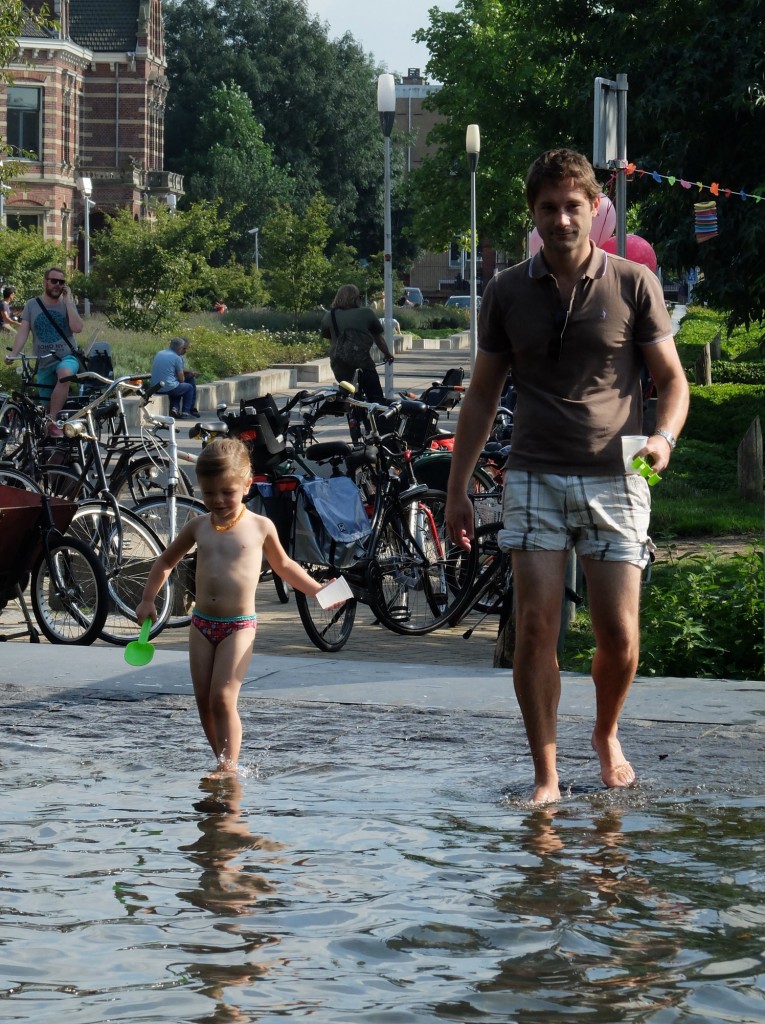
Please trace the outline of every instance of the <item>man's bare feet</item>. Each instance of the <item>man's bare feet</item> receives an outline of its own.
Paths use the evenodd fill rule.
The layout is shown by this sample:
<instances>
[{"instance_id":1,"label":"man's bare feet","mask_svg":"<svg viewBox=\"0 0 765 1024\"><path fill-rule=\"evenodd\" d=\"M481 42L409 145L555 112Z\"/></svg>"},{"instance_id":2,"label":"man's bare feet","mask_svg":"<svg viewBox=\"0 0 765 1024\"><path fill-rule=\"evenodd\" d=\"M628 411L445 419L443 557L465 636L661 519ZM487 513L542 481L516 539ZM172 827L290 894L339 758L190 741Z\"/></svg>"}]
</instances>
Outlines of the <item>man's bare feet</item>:
<instances>
[{"instance_id":1,"label":"man's bare feet","mask_svg":"<svg viewBox=\"0 0 765 1024\"><path fill-rule=\"evenodd\" d=\"M537 805L543 805L559 801L561 796L559 787L557 783L553 783L540 785L535 786L530 802Z\"/></svg>"},{"instance_id":2,"label":"man's bare feet","mask_svg":"<svg viewBox=\"0 0 765 1024\"><path fill-rule=\"evenodd\" d=\"M636 774L630 763L625 759L620 742L615 736L600 738L593 732L591 744L600 761L602 782L609 788L627 788L636 781Z\"/></svg>"}]
</instances>

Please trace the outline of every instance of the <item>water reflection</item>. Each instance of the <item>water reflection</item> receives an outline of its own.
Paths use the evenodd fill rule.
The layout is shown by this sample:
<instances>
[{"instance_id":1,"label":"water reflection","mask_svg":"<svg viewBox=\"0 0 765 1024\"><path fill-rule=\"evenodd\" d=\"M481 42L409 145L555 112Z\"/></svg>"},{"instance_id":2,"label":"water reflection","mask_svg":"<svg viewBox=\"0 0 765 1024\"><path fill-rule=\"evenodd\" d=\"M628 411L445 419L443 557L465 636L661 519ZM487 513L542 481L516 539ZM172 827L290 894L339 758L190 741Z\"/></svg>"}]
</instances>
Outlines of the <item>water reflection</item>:
<instances>
[{"instance_id":1,"label":"water reflection","mask_svg":"<svg viewBox=\"0 0 765 1024\"><path fill-rule=\"evenodd\" d=\"M272 853L282 848L282 843L251 833L242 810L242 781L234 772L207 775L200 782L201 798L194 803L200 835L193 843L178 847L200 870L196 888L178 892L179 899L216 918L210 932L208 924L199 929L206 941L198 944L182 943L179 947L196 958L184 966L185 973L200 983L197 990L217 1003L211 1014L195 1019L206 1024L232 1024L253 1019L232 1000L230 989L254 984L264 977L274 960L272 955L264 956L264 950L279 942L278 938L252 927L259 903L275 894L275 886L257 864L257 853Z\"/></svg>"}]
</instances>

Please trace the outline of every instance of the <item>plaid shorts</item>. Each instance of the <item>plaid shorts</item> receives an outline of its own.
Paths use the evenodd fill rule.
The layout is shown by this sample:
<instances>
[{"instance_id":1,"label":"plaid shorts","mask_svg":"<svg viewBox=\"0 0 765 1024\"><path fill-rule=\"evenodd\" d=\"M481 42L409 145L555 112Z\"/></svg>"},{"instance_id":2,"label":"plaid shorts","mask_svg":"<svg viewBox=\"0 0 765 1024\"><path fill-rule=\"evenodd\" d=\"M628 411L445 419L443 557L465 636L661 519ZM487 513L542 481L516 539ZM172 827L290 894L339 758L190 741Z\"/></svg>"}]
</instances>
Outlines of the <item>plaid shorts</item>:
<instances>
[{"instance_id":1,"label":"plaid shorts","mask_svg":"<svg viewBox=\"0 0 765 1024\"><path fill-rule=\"evenodd\" d=\"M551 551L575 549L578 555L602 561L625 561L645 569L655 548L648 534L651 501L648 484L640 474L623 474L611 476L565 476L508 469L504 476L503 501L503 527L497 537L502 550Z\"/></svg>"}]
</instances>

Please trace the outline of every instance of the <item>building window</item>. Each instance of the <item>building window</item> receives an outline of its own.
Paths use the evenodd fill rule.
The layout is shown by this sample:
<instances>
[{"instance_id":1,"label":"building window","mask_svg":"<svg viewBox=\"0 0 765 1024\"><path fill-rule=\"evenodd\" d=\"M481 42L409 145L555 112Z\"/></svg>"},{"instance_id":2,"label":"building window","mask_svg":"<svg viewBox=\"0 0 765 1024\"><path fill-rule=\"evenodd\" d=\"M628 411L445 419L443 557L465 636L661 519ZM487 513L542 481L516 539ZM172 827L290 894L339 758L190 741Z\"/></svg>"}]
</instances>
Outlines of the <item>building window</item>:
<instances>
[{"instance_id":1,"label":"building window","mask_svg":"<svg viewBox=\"0 0 765 1024\"><path fill-rule=\"evenodd\" d=\"M7 141L12 148L14 156L24 159L39 159L41 148L41 112L42 90L36 87L12 86L8 88L7 105Z\"/></svg>"},{"instance_id":2,"label":"building window","mask_svg":"<svg viewBox=\"0 0 765 1024\"><path fill-rule=\"evenodd\" d=\"M37 214L16 214L8 213L6 219L8 230L28 229L41 230L41 215Z\"/></svg>"},{"instance_id":3,"label":"building window","mask_svg":"<svg viewBox=\"0 0 765 1024\"><path fill-rule=\"evenodd\" d=\"M460 242L457 240L453 240L449 250L449 266L455 268L462 267L463 262L469 266L471 255L470 250L464 250L460 248ZM482 264L483 254L479 246L476 252L476 261L477 265Z\"/></svg>"}]
</instances>

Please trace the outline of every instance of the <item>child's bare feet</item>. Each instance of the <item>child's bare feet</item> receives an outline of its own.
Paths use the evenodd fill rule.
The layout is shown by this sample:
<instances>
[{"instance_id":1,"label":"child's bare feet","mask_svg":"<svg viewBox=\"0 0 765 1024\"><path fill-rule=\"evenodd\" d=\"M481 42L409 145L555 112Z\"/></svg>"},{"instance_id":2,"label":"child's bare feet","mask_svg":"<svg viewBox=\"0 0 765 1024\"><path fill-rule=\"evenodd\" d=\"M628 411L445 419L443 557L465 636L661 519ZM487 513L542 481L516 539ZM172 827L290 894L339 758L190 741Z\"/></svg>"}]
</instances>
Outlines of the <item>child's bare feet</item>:
<instances>
[{"instance_id":1,"label":"child's bare feet","mask_svg":"<svg viewBox=\"0 0 765 1024\"><path fill-rule=\"evenodd\" d=\"M636 774L630 763L625 759L620 742L615 736L598 737L595 731L593 732L591 744L600 761L602 782L609 788L627 788L636 781Z\"/></svg>"}]
</instances>

